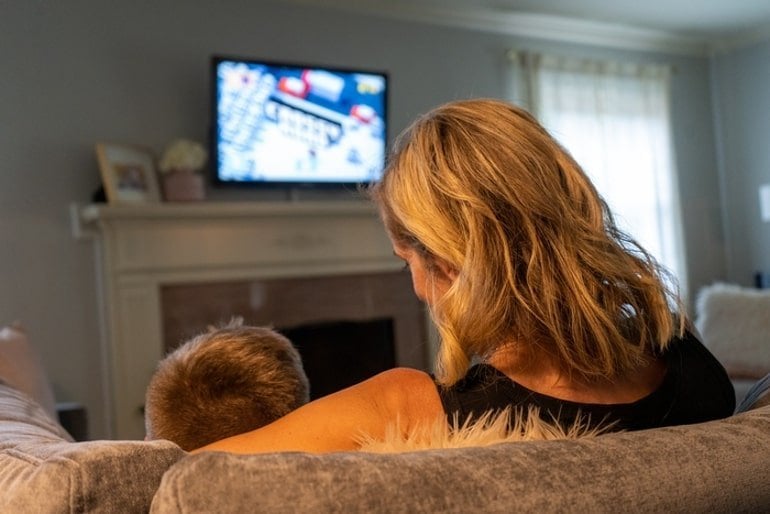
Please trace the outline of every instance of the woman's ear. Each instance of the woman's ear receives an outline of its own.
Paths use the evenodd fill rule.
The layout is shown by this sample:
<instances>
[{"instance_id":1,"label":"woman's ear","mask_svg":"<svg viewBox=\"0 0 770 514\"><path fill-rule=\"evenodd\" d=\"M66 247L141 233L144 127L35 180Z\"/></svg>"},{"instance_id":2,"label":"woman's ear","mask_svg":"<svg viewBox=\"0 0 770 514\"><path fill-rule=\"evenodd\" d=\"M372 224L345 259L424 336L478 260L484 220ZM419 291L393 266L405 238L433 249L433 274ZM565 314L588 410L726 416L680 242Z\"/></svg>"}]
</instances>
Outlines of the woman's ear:
<instances>
[{"instance_id":1,"label":"woman's ear","mask_svg":"<svg viewBox=\"0 0 770 514\"><path fill-rule=\"evenodd\" d=\"M442 259L436 258L434 263L437 270L445 277L450 281L454 281L458 275L458 270L451 265L447 262Z\"/></svg>"}]
</instances>

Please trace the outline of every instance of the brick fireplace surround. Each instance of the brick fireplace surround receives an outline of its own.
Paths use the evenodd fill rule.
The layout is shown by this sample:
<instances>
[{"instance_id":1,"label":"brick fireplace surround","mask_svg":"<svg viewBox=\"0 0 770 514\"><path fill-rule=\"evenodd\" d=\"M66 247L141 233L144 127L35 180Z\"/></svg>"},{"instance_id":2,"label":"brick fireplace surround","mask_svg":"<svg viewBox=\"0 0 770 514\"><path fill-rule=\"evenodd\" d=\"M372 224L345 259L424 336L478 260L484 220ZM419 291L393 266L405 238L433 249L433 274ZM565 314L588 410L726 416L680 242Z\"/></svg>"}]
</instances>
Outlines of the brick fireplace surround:
<instances>
[{"instance_id":1,"label":"brick fireplace surround","mask_svg":"<svg viewBox=\"0 0 770 514\"><path fill-rule=\"evenodd\" d=\"M328 320L360 320L389 317L394 319L396 364L427 369L435 340L424 310L412 292L408 275L403 273L373 207L367 203L350 201L346 202L284 202L165 204L144 204L140 206L91 205L77 210L77 236L93 238L95 244L103 347L106 368L105 399L112 439L143 439L144 433L142 410L146 385L163 353L186 336L232 315L243 315L247 322L270 324L279 327Z\"/></svg>"}]
</instances>

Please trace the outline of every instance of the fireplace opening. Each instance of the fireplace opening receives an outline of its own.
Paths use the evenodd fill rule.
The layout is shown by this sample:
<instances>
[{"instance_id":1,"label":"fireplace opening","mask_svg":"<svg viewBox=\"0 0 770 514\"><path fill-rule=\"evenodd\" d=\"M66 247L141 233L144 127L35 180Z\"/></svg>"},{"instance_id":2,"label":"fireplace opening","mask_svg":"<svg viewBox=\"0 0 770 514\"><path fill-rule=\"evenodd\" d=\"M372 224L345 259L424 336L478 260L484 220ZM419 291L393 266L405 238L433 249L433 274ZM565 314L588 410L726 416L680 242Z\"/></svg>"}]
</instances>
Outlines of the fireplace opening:
<instances>
[{"instance_id":1,"label":"fireplace opening","mask_svg":"<svg viewBox=\"0 0 770 514\"><path fill-rule=\"evenodd\" d=\"M304 324L299 326L277 330L292 341L302 357L304 368L310 384L310 400L336 392L396 366L396 359L394 347L393 318L387 318L369 320L335 321Z\"/></svg>"}]
</instances>

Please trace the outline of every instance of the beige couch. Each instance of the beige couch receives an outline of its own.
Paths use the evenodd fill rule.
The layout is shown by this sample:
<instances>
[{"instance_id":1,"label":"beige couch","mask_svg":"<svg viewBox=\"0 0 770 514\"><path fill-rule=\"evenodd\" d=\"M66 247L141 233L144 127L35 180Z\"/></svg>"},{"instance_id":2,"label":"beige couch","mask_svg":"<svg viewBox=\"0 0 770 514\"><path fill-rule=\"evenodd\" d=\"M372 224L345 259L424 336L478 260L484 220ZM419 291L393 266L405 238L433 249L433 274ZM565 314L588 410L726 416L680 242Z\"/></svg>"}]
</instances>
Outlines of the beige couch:
<instances>
[{"instance_id":1,"label":"beige couch","mask_svg":"<svg viewBox=\"0 0 770 514\"><path fill-rule=\"evenodd\" d=\"M171 442L115 441L75 442L18 383L9 383L9 371L19 364L4 358L0 341L0 397L0 512L60 513L65 512L223 512L302 512L325 513L360 512L536 512L540 513L665 512L770 512L770 490L767 473L770 468L770 404L715 422L609 435L579 440L505 443L482 448L434 450L395 454L340 453L321 455L286 453L246 456L212 453L189 456Z\"/></svg>"}]
</instances>

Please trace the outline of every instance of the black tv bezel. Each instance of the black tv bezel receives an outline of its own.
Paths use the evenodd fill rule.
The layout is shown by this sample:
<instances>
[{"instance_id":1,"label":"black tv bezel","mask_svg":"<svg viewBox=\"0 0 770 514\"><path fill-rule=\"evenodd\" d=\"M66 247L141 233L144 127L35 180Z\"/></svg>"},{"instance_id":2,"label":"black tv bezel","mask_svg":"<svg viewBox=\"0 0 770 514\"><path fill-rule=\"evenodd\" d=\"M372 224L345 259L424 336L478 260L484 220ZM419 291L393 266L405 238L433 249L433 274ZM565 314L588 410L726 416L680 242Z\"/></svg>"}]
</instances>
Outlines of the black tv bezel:
<instances>
[{"instance_id":1,"label":"black tv bezel","mask_svg":"<svg viewBox=\"0 0 770 514\"><path fill-rule=\"evenodd\" d=\"M217 72L219 64L224 61L239 62L279 67L315 69L333 72L370 74L382 76L386 84L383 101L385 146L384 151L384 161L386 160L390 142L389 138L390 94L390 77L387 71L368 68L350 67L312 63L305 63L288 60L264 59L217 54L211 57L209 70L210 90L209 100L210 108L210 127L208 141L208 146L210 154L209 164L209 172L211 183L216 187L232 189L301 190L357 190L375 182L315 181L251 181L222 180L219 175L219 151L217 138L218 132L218 77Z\"/></svg>"}]
</instances>

